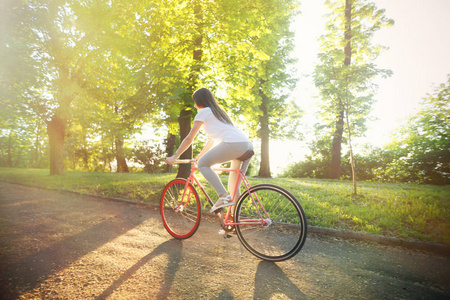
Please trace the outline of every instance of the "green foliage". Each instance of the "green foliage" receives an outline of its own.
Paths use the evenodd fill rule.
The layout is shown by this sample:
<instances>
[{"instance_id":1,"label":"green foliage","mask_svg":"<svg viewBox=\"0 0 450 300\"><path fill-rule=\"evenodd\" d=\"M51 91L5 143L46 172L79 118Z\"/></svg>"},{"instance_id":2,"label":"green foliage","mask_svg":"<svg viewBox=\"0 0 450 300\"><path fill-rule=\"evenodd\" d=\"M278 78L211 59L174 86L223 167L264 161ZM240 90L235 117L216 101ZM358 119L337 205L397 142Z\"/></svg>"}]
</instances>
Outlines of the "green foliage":
<instances>
[{"instance_id":1,"label":"green foliage","mask_svg":"<svg viewBox=\"0 0 450 300\"><path fill-rule=\"evenodd\" d=\"M354 155L356 172L357 172L357 180L364 181L374 181L379 179L376 173L378 169L383 167L389 160L389 153L381 148L373 147L366 145L364 150L360 153ZM344 165L342 172L343 179L351 179L351 166L348 164ZM346 153L344 156L344 161L350 161L350 154Z\"/></svg>"},{"instance_id":2,"label":"green foliage","mask_svg":"<svg viewBox=\"0 0 450 300\"><path fill-rule=\"evenodd\" d=\"M375 32L381 28L392 25L393 21L384 16L384 10L378 9L374 4L364 0L351 0L351 16L348 20L345 15L345 1L327 1L330 12L327 22L327 33L321 37L321 45L319 57L320 61L314 72L314 78L316 86L320 91L321 99L320 105L321 111L320 115L326 125L331 127L335 126L336 118L339 111L345 108L352 120L351 126L353 134L362 134L366 129L364 124L368 118L377 86L373 83L373 79L378 76L391 76L391 71L377 68L373 62L385 48L379 45L374 45L371 40ZM344 52L348 42L351 47L351 54ZM345 64L345 59L349 54L351 59L349 63Z\"/></svg>"},{"instance_id":3,"label":"green foliage","mask_svg":"<svg viewBox=\"0 0 450 300\"><path fill-rule=\"evenodd\" d=\"M375 171L377 176L383 180L438 184L445 185L450 183L450 122L449 118L450 114L450 75L448 81L436 88L433 95L429 95L423 99L420 110L417 113L410 117L406 124L396 132L391 143L386 146L387 153L391 156L391 160L384 166Z\"/></svg>"},{"instance_id":4,"label":"green foliage","mask_svg":"<svg viewBox=\"0 0 450 300\"><path fill-rule=\"evenodd\" d=\"M381 148L372 148L371 146L367 145L366 151L355 155L354 158L356 162L357 180L364 181L376 181L382 179L379 174L382 169L393 159L391 153ZM324 179L328 178L330 163L330 159L329 152L325 149L312 155L307 155L304 160L291 165L284 171L280 177L297 178L313 178ZM341 178L344 179L352 179L351 164L343 164ZM342 157L345 162L350 162L350 153L348 152ZM315 145L315 147L320 147L320 146L323 142ZM317 154L321 152L323 155Z\"/></svg>"},{"instance_id":5,"label":"green foliage","mask_svg":"<svg viewBox=\"0 0 450 300\"><path fill-rule=\"evenodd\" d=\"M20 114L16 120L18 124L14 126L5 126L0 132L0 167L27 167L31 166L37 168L48 167L48 145L44 123L39 119L22 119Z\"/></svg>"},{"instance_id":6,"label":"green foliage","mask_svg":"<svg viewBox=\"0 0 450 300\"><path fill-rule=\"evenodd\" d=\"M144 172L149 173L157 173L163 171L163 165L165 158L164 151L162 151L158 145L153 145L148 142L139 142L134 148L132 152L133 156L133 161L140 164L144 166L143 168Z\"/></svg>"},{"instance_id":7,"label":"green foliage","mask_svg":"<svg viewBox=\"0 0 450 300\"><path fill-rule=\"evenodd\" d=\"M307 158L306 160L295 163L289 166L279 177L298 178L327 178L329 170L329 161L325 161L317 159L312 160Z\"/></svg>"},{"instance_id":8,"label":"green foliage","mask_svg":"<svg viewBox=\"0 0 450 300\"><path fill-rule=\"evenodd\" d=\"M46 156L48 149L46 142L44 119L40 118L43 108L35 99L48 99L48 95L42 90L44 85L40 67L40 58L36 48L29 46L38 44L41 38L35 28L34 14L41 9L37 6L21 8L19 3L12 1L6 1L1 5L0 19L2 29L0 33L0 143L0 166L19 167L27 166L40 167L45 167L48 162Z\"/></svg>"},{"instance_id":9,"label":"green foliage","mask_svg":"<svg viewBox=\"0 0 450 300\"><path fill-rule=\"evenodd\" d=\"M35 0L18 2L8 1L2 7L2 37L0 71L1 104L0 121L2 138L17 137L14 141L31 152L31 147L37 149L41 158L45 149L32 140L48 140L41 137L34 139L32 125L40 120L39 131L56 115L63 121L62 134L66 129L66 162L72 169L95 170L111 170L113 159L122 151L112 146L118 141L127 143L140 129L143 123L151 122L154 126L166 126L171 133L176 133L180 109L192 110L191 92L199 85L226 92L228 96L224 105L235 109L234 114L240 118L254 113L248 104L255 100L250 94L262 62L278 55L279 59L271 62L271 72L261 76L278 76L273 81L288 84L289 79L277 71L277 64L287 63L286 59L277 47L286 44L285 50L291 48L286 27L294 1L202 1L171 0L105 1L46 1ZM2 155L19 157L27 151L18 152L19 147L11 147ZM233 106L233 101L239 101L242 96L245 100L240 107ZM193 58L200 50L202 54L201 60ZM232 95L239 86L239 98ZM27 132L17 127L27 127Z\"/></svg>"},{"instance_id":10,"label":"green foliage","mask_svg":"<svg viewBox=\"0 0 450 300\"><path fill-rule=\"evenodd\" d=\"M293 102L288 102L288 92L294 88L297 81L293 67L295 60L291 56L294 46L294 34L290 29L292 18L298 14L298 2L294 0L287 1L259 0L247 5L246 9L238 13L237 19L243 18L250 37L248 42L252 43L246 48L239 44L237 53L232 49L229 57L225 59L225 73L229 82L226 87L228 96L225 101L232 112L246 123L251 136L261 138L261 133L264 111L269 117L267 121L270 129L270 138L279 139L290 137L297 133L297 128L302 113L299 107ZM240 34L246 32L239 28Z\"/></svg>"},{"instance_id":11,"label":"green foliage","mask_svg":"<svg viewBox=\"0 0 450 300\"><path fill-rule=\"evenodd\" d=\"M226 89L230 96L226 99L234 114L239 116L247 125L246 130L249 131L251 137L258 137L261 141L261 161L259 175L265 177L270 177L269 139L279 139L294 136L297 132L297 128L300 122L301 110L294 102L288 102L288 91L294 88L296 80L292 66L295 60L290 56L293 49L294 34L290 30L292 18L297 13L298 3L294 0L287 1L265 0L251 2L248 9L253 13L250 25L256 24L254 28L249 28L251 48L250 53L246 51L239 54L244 57L245 64L239 65L237 61L231 61L229 65L233 70L227 74L234 74L238 72L246 74L244 78L230 81Z\"/></svg>"},{"instance_id":12,"label":"green foliage","mask_svg":"<svg viewBox=\"0 0 450 300\"><path fill-rule=\"evenodd\" d=\"M34 30L35 25L33 20L38 7L23 7L18 3L14 1L3 1L1 6L0 17L2 29L0 33L0 108L0 127L4 128L9 125L13 125L17 116L28 114L27 107L34 104L31 98L38 97L44 97L36 92L36 88L42 87L42 75L39 71L40 59L31 45L39 42L40 38L38 32Z\"/></svg>"},{"instance_id":13,"label":"green foliage","mask_svg":"<svg viewBox=\"0 0 450 300\"><path fill-rule=\"evenodd\" d=\"M328 178L330 168L331 154L329 150L331 147L331 141L330 134L325 126L316 123L315 128L315 137L311 143L310 141L309 147L311 150L311 154L305 156L304 160L293 164L286 169L280 177L299 178Z\"/></svg>"}]
</instances>

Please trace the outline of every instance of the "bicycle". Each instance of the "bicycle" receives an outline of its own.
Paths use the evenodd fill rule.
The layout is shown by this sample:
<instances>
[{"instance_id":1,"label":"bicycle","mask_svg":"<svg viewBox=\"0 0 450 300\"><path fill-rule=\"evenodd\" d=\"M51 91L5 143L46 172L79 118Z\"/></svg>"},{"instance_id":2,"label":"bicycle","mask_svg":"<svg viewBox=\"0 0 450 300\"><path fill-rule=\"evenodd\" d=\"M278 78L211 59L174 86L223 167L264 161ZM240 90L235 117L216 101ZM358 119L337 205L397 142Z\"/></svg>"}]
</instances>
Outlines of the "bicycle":
<instances>
[{"instance_id":1,"label":"bicycle","mask_svg":"<svg viewBox=\"0 0 450 300\"><path fill-rule=\"evenodd\" d=\"M236 182L235 191L243 185L243 192L233 207L229 205L223 215L224 207L214 212L218 217L225 237L231 237L230 233L235 233L245 248L258 258L269 261L282 261L293 257L301 250L306 239L307 231L307 222L305 214L300 204L294 196L286 190L278 186L270 184L262 184L251 186L241 169L221 168L213 168L213 170L221 172L238 172L238 178ZM186 179L178 178L169 182L163 190L160 203L160 211L164 226L169 233L176 239L186 239L194 235L200 224L202 209L198 193L194 187L194 183L198 186L211 206L214 204L195 174L198 169L195 160L178 160L174 163L192 163L190 176ZM234 214L230 213L234 206Z\"/></svg>"}]
</instances>

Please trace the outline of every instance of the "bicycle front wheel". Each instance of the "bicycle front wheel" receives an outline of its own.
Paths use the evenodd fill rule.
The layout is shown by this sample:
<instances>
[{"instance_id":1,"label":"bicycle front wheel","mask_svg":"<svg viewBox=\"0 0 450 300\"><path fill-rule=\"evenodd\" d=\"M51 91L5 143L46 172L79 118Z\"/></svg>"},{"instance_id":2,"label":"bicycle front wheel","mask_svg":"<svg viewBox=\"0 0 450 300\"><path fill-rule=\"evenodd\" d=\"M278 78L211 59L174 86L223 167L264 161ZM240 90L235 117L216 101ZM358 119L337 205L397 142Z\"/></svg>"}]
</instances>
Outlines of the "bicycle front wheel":
<instances>
[{"instance_id":1,"label":"bicycle front wheel","mask_svg":"<svg viewBox=\"0 0 450 300\"><path fill-rule=\"evenodd\" d=\"M191 184L187 185L186 179L175 179L167 184L163 191L160 203L160 211L164 226L169 233L175 238L180 239L185 239L191 237L197 230L199 226L201 217L201 207L198 194L197 192Z\"/></svg>"},{"instance_id":2,"label":"bicycle front wheel","mask_svg":"<svg viewBox=\"0 0 450 300\"><path fill-rule=\"evenodd\" d=\"M281 261L294 257L301 249L305 241L307 233L307 222L305 214L301 206L294 196L282 188L274 185L262 184L250 188L250 194L247 190L240 198L235 209L235 222L242 224L236 227L236 233L244 247L254 255L264 260L271 261ZM259 221L263 218L265 225L257 224L251 224Z\"/></svg>"}]
</instances>

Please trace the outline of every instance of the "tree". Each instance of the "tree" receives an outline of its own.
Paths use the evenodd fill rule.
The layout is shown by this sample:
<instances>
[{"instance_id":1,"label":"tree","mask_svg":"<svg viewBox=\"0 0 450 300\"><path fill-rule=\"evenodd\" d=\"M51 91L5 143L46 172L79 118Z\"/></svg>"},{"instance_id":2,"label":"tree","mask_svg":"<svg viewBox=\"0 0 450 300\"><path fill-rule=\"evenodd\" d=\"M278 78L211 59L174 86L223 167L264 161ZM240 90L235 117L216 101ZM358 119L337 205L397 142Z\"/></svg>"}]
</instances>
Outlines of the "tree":
<instances>
[{"instance_id":1,"label":"tree","mask_svg":"<svg viewBox=\"0 0 450 300\"><path fill-rule=\"evenodd\" d=\"M46 123L50 146L50 174L63 174L63 155L64 137L70 103L76 95L77 64L73 49L79 37L76 31L72 31L71 23L73 15L66 1L49 1L51 2L31 1L20 3L7 2L5 6L8 16L5 21L9 23L5 31L6 38L2 41L2 55L8 55L10 62L18 61L17 65L6 66L6 70L16 69L8 79L2 81L2 86L6 92L3 98L14 107L23 107L16 112L23 117L27 114L36 116Z\"/></svg>"},{"instance_id":2,"label":"tree","mask_svg":"<svg viewBox=\"0 0 450 300\"><path fill-rule=\"evenodd\" d=\"M26 2L5 1L7 28L1 53L2 57L14 57L10 65L7 59L2 60L2 104L14 113L10 118L4 113L1 121L15 130L19 128L11 120L28 118L38 127L46 124L51 156L51 174L64 174L64 152L70 155L66 161L74 168L103 170L113 168L112 156L116 157L118 171L126 171L127 146L134 133L138 132L142 123L150 121L155 125L168 127L168 152L180 141L174 137L178 130L181 139L189 132L193 114L192 92L202 86L230 95L217 98L234 116L243 119L261 105L252 93L258 78L277 76L273 66L264 65L273 73L256 74L262 62L270 58L265 52L270 42L282 44L283 38L268 39L272 33L278 32L269 11L276 8L277 3L222 0L217 1L189 0L87 1L54 0L50 1L33 0ZM265 84L266 96L284 98L273 90L282 87ZM5 131L4 135L14 141L21 141ZM38 146L44 139L40 136L32 143ZM238 97L229 92L239 90ZM241 99L245 100L239 105L235 104ZM271 46L270 54L277 48ZM280 76L280 81L288 78Z\"/></svg>"},{"instance_id":3,"label":"tree","mask_svg":"<svg viewBox=\"0 0 450 300\"><path fill-rule=\"evenodd\" d=\"M38 73L39 67L32 45L39 39L38 35L33 29L35 24L31 21L35 13L33 8L22 6L14 1L4 1L1 6L0 13L0 25L2 29L0 33L0 123L1 154L0 165L9 167L30 165L38 168L46 161L43 157L47 150L43 145L45 128L43 120L37 118L41 109L38 105L33 107L31 99L42 96L36 91L42 87L42 76Z\"/></svg>"},{"instance_id":4,"label":"tree","mask_svg":"<svg viewBox=\"0 0 450 300\"><path fill-rule=\"evenodd\" d=\"M47 106L47 112L50 116L47 120L47 131L49 139L50 149L50 175L60 175L64 174L64 145L67 122L70 115L70 106L78 94L81 80L79 73L80 62L77 47L83 35L73 27L74 14L70 7L70 3L65 1L59 1L55 0L41 6L42 18L42 26L35 30L39 30L42 37L38 47L39 54L43 57L43 62L47 65L46 74L49 79L48 84L52 90L51 94L52 100L49 106Z\"/></svg>"},{"instance_id":5,"label":"tree","mask_svg":"<svg viewBox=\"0 0 450 300\"><path fill-rule=\"evenodd\" d=\"M141 6L142 2L132 3L125 1L116 1L112 3L101 1L94 3L74 3L73 7L77 17L76 25L85 33L85 39L89 50L85 52L87 59L83 66L84 90L84 98L93 103L84 103L84 114L92 120L92 125L103 133L104 144L113 144L113 152L116 162L117 172L128 172L125 147L127 139L137 132L144 121L146 121L153 108L151 104L139 90L141 77L136 75L140 62L140 55L142 51L142 42L143 34L136 29L139 25L140 16L137 15L137 11ZM148 48L149 52L153 52L154 48Z\"/></svg>"},{"instance_id":6,"label":"tree","mask_svg":"<svg viewBox=\"0 0 450 300\"><path fill-rule=\"evenodd\" d=\"M448 80L435 89L434 93L425 97L422 101L420 110L415 114L411 116L405 125L399 128L395 134L392 142L387 145L386 151L391 153L392 160L377 170L377 175L382 179L392 181L401 181L436 184L443 185L450 184L450 122L449 118L450 114L450 76L448 76Z\"/></svg>"},{"instance_id":7,"label":"tree","mask_svg":"<svg viewBox=\"0 0 450 300\"><path fill-rule=\"evenodd\" d=\"M173 152L173 135L178 127L180 134L180 141L189 133L193 115L193 103L191 95L199 87L206 86L213 90L224 90L228 95L225 99L216 94L218 101L236 116L254 115L255 108L259 108L260 102L250 93L254 93L258 69L261 61L271 58L264 52L269 44L271 48L270 53L275 56L292 46L286 33L290 14L289 5L285 5L276 18L271 16L278 9L277 2L258 1L250 3L225 0L214 2L197 0L186 6L185 1L179 1L178 5L164 6L166 23L175 24L167 30L171 35L161 37L163 49L171 50L164 53L164 60L161 60L161 69L158 76L158 94L154 95L164 103L162 116L169 130L167 141L167 153ZM292 85L290 78L277 74L283 72L281 65L288 60L284 52L282 58L277 60L278 65L274 64L260 68L261 77L273 78L272 82L265 84L269 96L283 84ZM190 168L188 164L179 167L178 177L188 176ZM192 148L183 153L182 158L192 158ZM288 45L282 50L278 50L284 42ZM282 25L276 23L281 20L285 20ZM265 68L271 71L261 71ZM278 85L273 84L278 79ZM149 66L144 66L147 71ZM281 70L277 73L277 68Z\"/></svg>"},{"instance_id":8,"label":"tree","mask_svg":"<svg viewBox=\"0 0 450 300\"><path fill-rule=\"evenodd\" d=\"M287 101L288 96L286 92L292 89L296 82L291 68L294 62L290 55L293 49L293 34L289 29L293 17L297 12L297 1L264 1L254 1L244 9L240 10L238 15L232 15L234 22L243 19L239 34L233 34L233 36L241 34L248 36L244 39L249 41L250 45L239 43L228 57L225 69L226 74L239 74L241 78L229 78L226 89L229 95L225 100L236 116L243 117L251 135L261 139L261 155L259 177L270 177L269 142L270 138L286 138L294 133L301 113L299 108L292 102ZM241 54L240 49L244 50Z\"/></svg>"},{"instance_id":9,"label":"tree","mask_svg":"<svg viewBox=\"0 0 450 300\"><path fill-rule=\"evenodd\" d=\"M293 102L289 103L286 101L287 95L280 92L294 89L296 81L292 75L292 70L288 70L294 61L289 55L293 49L293 34L289 29L291 23L292 17L295 13L295 1L281 2L277 1L269 2L265 1L264 6L265 18L270 25L271 31L261 36L257 44L259 49L264 49L265 53L269 56L269 59L261 61L257 71L257 83L254 88L255 93L259 102L258 134L257 136L261 139L261 160L259 172L259 177L270 177L269 141L271 137L276 138L283 135L287 136L283 130L287 131L288 128L279 128L284 125L282 121L287 119L294 124L298 122L300 115L300 111Z\"/></svg>"},{"instance_id":10,"label":"tree","mask_svg":"<svg viewBox=\"0 0 450 300\"><path fill-rule=\"evenodd\" d=\"M393 21L384 16L384 10L379 10L375 5L364 0L347 0L343 1L331 0L326 2L330 10L326 27L327 33L321 37L321 52L319 56L320 62L315 68L314 75L315 85L319 89L321 97L321 117L332 133L331 161L329 178L340 179L341 157L341 150L345 126L348 133L347 138L350 142L351 136L360 136L366 131L365 123L369 116L377 87L372 80L378 76L390 76L391 71L377 68L373 62L384 48L371 42L371 38L376 31L383 27L392 25ZM352 168L354 174L354 162L351 160Z\"/></svg>"},{"instance_id":11,"label":"tree","mask_svg":"<svg viewBox=\"0 0 450 300\"><path fill-rule=\"evenodd\" d=\"M197 84L198 78L201 71L202 41L201 27L203 26L202 18L204 2L197 1L171 0L167 1L156 0L152 1L123 2L127 15L123 17L128 20L125 26L118 24L122 35L126 35L129 40L129 46L131 56L127 55L128 64L133 74L135 93L131 98L126 98L126 104L135 99L136 113L140 112L147 116L146 121L150 120L156 126L167 126L169 130L168 137L168 152L172 151L175 144L174 133L180 128L180 137L184 138L190 130L193 106L191 96ZM179 176L188 176L189 171L181 168ZM192 156L189 149L183 156ZM127 129L137 128L136 124ZM125 114L129 115L128 109Z\"/></svg>"}]
</instances>

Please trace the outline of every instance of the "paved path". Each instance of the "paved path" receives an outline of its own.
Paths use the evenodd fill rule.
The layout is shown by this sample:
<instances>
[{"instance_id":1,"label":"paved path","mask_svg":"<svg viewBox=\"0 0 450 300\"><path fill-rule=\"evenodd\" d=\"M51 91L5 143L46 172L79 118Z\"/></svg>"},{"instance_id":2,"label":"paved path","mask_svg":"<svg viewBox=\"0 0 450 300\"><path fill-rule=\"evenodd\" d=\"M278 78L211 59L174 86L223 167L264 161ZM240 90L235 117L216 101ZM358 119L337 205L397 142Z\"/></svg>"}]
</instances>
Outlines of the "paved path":
<instances>
[{"instance_id":1,"label":"paved path","mask_svg":"<svg viewBox=\"0 0 450 300\"><path fill-rule=\"evenodd\" d=\"M314 235L310 235L302 251L294 258L285 262L271 263L258 260L245 250L236 238L224 239L218 234L218 224L210 220L204 220L195 236L185 241L175 241L165 232L156 209L148 207L86 197L0 182L0 298L9 299L125 299L369 299L450 299L450 270L449 258L395 248Z\"/></svg>"}]
</instances>

